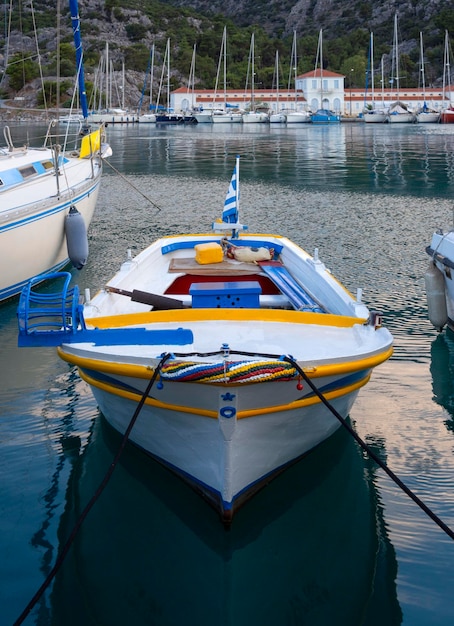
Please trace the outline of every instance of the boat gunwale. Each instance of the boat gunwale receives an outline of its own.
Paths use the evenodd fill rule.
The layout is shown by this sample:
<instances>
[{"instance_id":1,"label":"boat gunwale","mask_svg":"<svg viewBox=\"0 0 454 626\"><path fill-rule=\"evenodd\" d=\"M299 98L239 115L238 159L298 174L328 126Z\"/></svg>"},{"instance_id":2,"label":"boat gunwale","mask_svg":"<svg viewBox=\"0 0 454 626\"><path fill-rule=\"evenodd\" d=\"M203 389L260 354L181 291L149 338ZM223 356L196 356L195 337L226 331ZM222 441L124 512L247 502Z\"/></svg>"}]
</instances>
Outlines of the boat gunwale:
<instances>
[{"instance_id":1,"label":"boat gunwale","mask_svg":"<svg viewBox=\"0 0 454 626\"><path fill-rule=\"evenodd\" d=\"M145 365L103 360L81 356L65 351L64 345L57 348L58 355L63 360L80 368L118 375L148 380L152 378L155 368L152 364ZM393 353L393 346L379 352L356 360L316 365L299 362L300 366L309 378L319 378L350 373L367 369L372 369L389 359ZM221 382L206 382L200 381L196 384L205 384L229 387L239 383ZM267 381L256 380L251 382L242 382L241 386L262 384ZM159 362L159 357L155 357L152 361ZM171 381L180 384L186 381Z\"/></svg>"}]
</instances>

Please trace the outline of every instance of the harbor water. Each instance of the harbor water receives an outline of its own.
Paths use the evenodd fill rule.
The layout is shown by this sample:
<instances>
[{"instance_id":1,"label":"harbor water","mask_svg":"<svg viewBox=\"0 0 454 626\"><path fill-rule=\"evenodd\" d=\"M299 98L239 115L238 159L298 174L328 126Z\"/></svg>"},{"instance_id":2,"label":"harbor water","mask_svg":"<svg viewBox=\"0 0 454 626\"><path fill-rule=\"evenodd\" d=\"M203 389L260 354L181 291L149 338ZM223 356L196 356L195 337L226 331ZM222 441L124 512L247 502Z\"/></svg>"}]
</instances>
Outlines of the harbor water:
<instances>
[{"instance_id":1,"label":"harbor water","mask_svg":"<svg viewBox=\"0 0 454 626\"><path fill-rule=\"evenodd\" d=\"M130 251L135 255L158 236L179 232L206 232L221 213L236 154L240 155L240 218L252 231L287 235L312 254L316 248L321 260L353 294L360 288L367 306L380 311L395 340L393 357L374 371L371 381L361 391L349 418L358 434L444 523L454 530L454 335L435 332L428 320L423 276L430 261L425 251L435 228L452 226L454 201L454 127L424 124L381 125L346 123L333 126L214 125L162 126L149 125L109 126L106 132L114 153L105 166L97 208L89 232L90 255L85 269L71 271L80 288L94 292L106 285ZM229 531L222 526L214 511L182 482L131 445L127 447L109 483L84 522L61 568L23 623L60 626L122 625L187 626L444 626L454 622L454 542L358 446L342 428L332 438L272 482L239 511ZM0 305L0 625L13 625L47 576L82 511L106 474L122 439L106 423L88 389L73 369L59 359L54 349L17 349L16 300ZM11 127L16 144L44 137L45 127Z\"/></svg>"}]
</instances>

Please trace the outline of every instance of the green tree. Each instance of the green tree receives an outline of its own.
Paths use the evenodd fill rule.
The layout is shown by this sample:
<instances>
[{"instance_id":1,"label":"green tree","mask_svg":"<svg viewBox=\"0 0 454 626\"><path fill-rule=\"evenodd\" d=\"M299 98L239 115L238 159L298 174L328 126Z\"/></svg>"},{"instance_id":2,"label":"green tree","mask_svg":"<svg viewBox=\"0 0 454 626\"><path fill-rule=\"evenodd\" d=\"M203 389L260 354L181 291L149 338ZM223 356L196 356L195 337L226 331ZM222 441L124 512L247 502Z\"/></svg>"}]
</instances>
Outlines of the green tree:
<instances>
[{"instance_id":1,"label":"green tree","mask_svg":"<svg viewBox=\"0 0 454 626\"><path fill-rule=\"evenodd\" d=\"M16 91L18 91L24 87L30 81L39 76L39 65L30 58L20 53L16 53L10 62L6 72L9 78L9 86Z\"/></svg>"}]
</instances>

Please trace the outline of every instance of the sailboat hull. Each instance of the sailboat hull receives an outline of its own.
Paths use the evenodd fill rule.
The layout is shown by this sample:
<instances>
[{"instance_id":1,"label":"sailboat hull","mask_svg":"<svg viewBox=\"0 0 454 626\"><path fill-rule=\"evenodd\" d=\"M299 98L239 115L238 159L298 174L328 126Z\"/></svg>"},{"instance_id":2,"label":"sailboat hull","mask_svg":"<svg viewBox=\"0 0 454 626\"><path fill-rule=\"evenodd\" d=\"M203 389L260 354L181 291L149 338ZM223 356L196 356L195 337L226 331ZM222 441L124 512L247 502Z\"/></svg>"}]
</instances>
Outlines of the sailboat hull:
<instances>
[{"instance_id":1,"label":"sailboat hull","mask_svg":"<svg viewBox=\"0 0 454 626\"><path fill-rule=\"evenodd\" d=\"M378 112L373 111L365 113L364 112L363 118L365 123L384 123L387 121L387 117L386 113L382 112Z\"/></svg>"}]
</instances>

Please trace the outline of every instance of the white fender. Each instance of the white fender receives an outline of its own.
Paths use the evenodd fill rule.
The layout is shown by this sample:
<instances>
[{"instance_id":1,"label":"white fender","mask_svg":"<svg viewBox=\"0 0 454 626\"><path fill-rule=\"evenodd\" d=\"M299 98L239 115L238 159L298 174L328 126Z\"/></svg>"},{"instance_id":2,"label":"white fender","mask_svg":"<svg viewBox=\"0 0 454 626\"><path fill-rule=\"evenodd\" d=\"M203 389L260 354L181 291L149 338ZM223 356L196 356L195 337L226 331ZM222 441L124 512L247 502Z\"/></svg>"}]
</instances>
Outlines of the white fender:
<instances>
[{"instance_id":1,"label":"white fender","mask_svg":"<svg viewBox=\"0 0 454 626\"><path fill-rule=\"evenodd\" d=\"M445 289L445 281L443 273L438 269L432 261L431 262L424 276L425 282L428 311L428 317L433 326L440 332L447 322L448 318Z\"/></svg>"},{"instance_id":2,"label":"white fender","mask_svg":"<svg viewBox=\"0 0 454 626\"><path fill-rule=\"evenodd\" d=\"M86 225L83 217L74 205L72 205L65 219L65 231L68 253L69 258L75 268L80 269L86 264L88 256L88 239Z\"/></svg>"}]
</instances>

